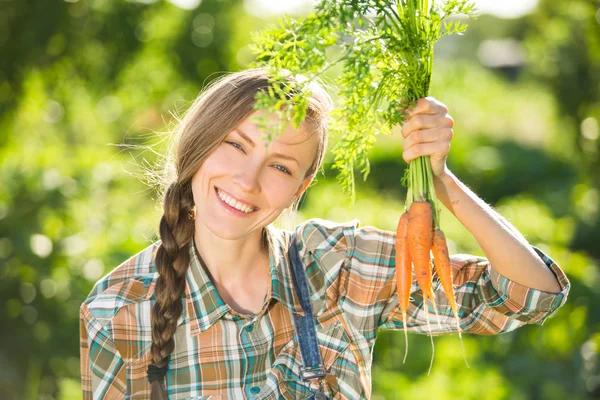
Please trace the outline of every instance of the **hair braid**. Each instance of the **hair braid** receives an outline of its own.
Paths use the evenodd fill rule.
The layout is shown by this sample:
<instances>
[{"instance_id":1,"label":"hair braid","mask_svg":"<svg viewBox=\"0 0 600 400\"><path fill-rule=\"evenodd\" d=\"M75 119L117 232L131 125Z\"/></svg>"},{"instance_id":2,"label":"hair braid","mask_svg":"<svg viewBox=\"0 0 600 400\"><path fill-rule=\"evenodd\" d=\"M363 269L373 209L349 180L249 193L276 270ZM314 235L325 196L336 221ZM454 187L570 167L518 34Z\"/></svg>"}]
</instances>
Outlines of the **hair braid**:
<instances>
[{"instance_id":1,"label":"hair braid","mask_svg":"<svg viewBox=\"0 0 600 400\"><path fill-rule=\"evenodd\" d=\"M183 186L176 182L170 185L166 192L164 200L164 213L160 222L160 231L161 243L156 252L156 266L159 276L157 280L155 292L156 302L152 310L151 318L152 328L152 342L151 352L153 365L166 371L170 355L174 349L175 344L173 339L177 326L177 321L183 310L182 296L185 290L185 274L189 264L189 253L187 245L194 235L194 222L188 217L194 205L190 184ZM167 399L166 392L163 383L164 379L152 379L151 399Z\"/></svg>"}]
</instances>

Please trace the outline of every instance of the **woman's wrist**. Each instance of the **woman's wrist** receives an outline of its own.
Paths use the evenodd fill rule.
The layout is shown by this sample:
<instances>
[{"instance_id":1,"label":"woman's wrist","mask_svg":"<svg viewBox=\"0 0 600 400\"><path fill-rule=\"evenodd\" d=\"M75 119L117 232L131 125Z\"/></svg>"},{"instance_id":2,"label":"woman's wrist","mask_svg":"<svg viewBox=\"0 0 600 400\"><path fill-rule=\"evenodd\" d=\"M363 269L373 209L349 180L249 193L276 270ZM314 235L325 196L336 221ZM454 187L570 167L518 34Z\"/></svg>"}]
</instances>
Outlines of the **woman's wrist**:
<instances>
[{"instance_id":1,"label":"woman's wrist","mask_svg":"<svg viewBox=\"0 0 600 400\"><path fill-rule=\"evenodd\" d=\"M449 197L449 189L451 185L456 184L455 176L447 167L442 176L434 176L433 183L434 181L434 187L436 192L436 196L441 203L452 212L453 212Z\"/></svg>"}]
</instances>

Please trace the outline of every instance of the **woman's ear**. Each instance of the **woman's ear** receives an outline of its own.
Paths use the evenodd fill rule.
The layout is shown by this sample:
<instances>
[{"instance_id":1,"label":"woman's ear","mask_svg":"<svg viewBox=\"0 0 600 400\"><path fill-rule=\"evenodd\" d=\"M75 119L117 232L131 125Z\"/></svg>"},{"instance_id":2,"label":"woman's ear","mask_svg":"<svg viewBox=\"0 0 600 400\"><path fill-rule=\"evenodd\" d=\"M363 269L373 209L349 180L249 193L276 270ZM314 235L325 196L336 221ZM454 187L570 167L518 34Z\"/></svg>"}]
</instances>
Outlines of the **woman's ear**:
<instances>
[{"instance_id":1,"label":"woman's ear","mask_svg":"<svg viewBox=\"0 0 600 400\"><path fill-rule=\"evenodd\" d=\"M310 176L305 179L305 180L301 185L298 190L295 194L294 196L294 200L300 197L301 197L304 192L308 187L312 181L312 180L314 176Z\"/></svg>"}]
</instances>

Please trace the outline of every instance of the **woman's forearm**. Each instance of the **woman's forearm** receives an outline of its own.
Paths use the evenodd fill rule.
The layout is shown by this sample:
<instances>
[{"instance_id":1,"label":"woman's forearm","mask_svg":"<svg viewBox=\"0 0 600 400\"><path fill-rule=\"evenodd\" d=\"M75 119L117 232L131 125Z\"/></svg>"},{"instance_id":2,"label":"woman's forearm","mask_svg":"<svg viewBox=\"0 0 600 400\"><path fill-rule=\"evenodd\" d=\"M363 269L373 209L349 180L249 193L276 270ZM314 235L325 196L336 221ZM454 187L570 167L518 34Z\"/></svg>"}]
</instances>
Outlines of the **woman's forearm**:
<instances>
[{"instance_id":1,"label":"woman's forearm","mask_svg":"<svg viewBox=\"0 0 600 400\"><path fill-rule=\"evenodd\" d=\"M494 210L474 193L452 173L448 172L443 178L435 180L436 195L448 210L453 213L456 217L476 239L492 267L501 274L515 282L531 288L553 293L560 293L560 287L554 275L535 252L521 233L504 218Z\"/></svg>"}]
</instances>

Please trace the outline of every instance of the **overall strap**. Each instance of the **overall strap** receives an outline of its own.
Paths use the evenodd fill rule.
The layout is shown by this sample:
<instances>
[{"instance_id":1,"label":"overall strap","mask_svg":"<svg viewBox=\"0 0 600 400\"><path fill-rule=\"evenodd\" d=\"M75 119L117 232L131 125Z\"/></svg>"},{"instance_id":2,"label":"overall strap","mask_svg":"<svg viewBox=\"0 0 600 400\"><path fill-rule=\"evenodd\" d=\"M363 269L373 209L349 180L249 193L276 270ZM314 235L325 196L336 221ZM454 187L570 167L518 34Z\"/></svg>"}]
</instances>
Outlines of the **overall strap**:
<instances>
[{"instance_id":1,"label":"overall strap","mask_svg":"<svg viewBox=\"0 0 600 400\"><path fill-rule=\"evenodd\" d=\"M302 308L304 312L304 316L293 313L296 328L296 332L304 364L301 370L301 377L304 381L316 378L322 378L326 376L326 371L321 356L316 335L315 324L306 276L305 269L296 246L296 233L293 233L290 241L289 252L293 282Z\"/></svg>"}]
</instances>

